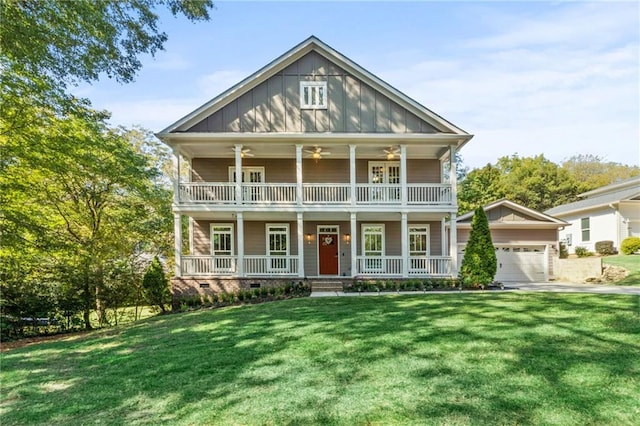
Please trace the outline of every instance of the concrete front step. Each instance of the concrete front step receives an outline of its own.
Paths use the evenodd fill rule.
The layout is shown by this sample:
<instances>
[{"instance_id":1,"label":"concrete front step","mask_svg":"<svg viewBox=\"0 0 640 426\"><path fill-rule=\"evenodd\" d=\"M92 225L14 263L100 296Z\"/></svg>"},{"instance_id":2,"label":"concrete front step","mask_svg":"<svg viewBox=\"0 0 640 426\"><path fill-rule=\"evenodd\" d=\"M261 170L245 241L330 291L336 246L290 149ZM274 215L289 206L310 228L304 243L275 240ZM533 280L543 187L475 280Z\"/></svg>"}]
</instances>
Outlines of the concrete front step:
<instances>
[{"instance_id":1,"label":"concrete front step","mask_svg":"<svg viewBox=\"0 0 640 426\"><path fill-rule=\"evenodd\" d=\"M312 280L311 285L312 292L339 292L343 291L343 283L335 281L321 281L313 282Z\"/></svg>"}]
</instances>

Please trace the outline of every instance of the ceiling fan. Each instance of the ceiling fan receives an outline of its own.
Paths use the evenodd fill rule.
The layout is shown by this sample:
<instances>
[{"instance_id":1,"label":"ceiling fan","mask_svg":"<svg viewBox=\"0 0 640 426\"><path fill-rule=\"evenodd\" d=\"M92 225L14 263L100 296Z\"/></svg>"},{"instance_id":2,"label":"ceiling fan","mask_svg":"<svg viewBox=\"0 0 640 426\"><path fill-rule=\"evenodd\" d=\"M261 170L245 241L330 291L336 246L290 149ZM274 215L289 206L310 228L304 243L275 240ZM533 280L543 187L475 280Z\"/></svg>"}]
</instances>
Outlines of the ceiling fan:
<instances>
[{"instance_id":1,"label":"ceiling fan","mask_svg":"<svg viewBox=\"0 0 640 426\"><path fill-rule=\"evenodd\" d=\"M253 157L255 155L249 151L251 151L251 149L249 148L241 148L240 150L240 154L241 158L249 157ZM232 147L232 150L234 153L237 152L238 148L234 147Z\"/></svg>"},{"instance_id":2,"label":"ceiling fan","mask_svg":"<svg viewBox=\"0 0 640 426\"><path fill-rule=\"evenodd\" d=\"M400 148L391 146L390 147L383 149L383 154L381 154L382 157L386 157L387 160L392 160L396 158L399 158L401 154L400 152Z\"/></svg>"},{"instance_id":3,"label":"ceiling fan","mask_svg":"<svg viewBox=\"0 0 640 426\"><path fill-rule=\"evenodd\" d=\"M325 151L323 151L323 148L316 145L311 149L306 149L303 151L307 154L306 155L307 158L311 158L317 161L317 160L321 159L324 155L331 155L331 152Z\"/></svg>"}]
</instances>

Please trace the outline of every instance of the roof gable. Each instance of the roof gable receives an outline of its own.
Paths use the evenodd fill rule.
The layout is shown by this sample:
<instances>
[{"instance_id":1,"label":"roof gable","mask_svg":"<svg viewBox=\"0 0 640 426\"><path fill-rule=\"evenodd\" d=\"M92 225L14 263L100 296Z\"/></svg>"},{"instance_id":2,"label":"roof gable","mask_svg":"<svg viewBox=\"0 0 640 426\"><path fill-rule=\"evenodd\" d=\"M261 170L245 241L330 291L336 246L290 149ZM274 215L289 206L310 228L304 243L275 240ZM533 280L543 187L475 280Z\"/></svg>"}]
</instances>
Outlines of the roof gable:
<instances>
[{"instance_id":1,"label":"roof gable","mask_svg":"<svg viewBox=\"0 0 640 426\"><path fill-rule=\"evenodd\" d=\"M484 206L483 209L487 216L490 226L518 227L523 226L564 226L569 223L541 212L526 207L508 200L502 199ZM458 225L470 224L475 212L471 211L459 217L457 220Z\"/></svg>"},{"instance_id":2,"label":"roof gable","mask_svg":"<svg viewBox=\"0 0 640 426\"><path fill-rule=\"evenodd\" d=\"M471 138L467 133L386 83L318 39L312 36L253 74L160 132L161 134L190 131L197 132L292 131L308 129L318 132L330 131L332 124L337 132L441 133L465 136L465 141ZM276 111L284 111L283 117L273 117L272 111L263 109L265 102L280 102L290 97L299 106L299 79L317 79L322 75L327 76L328 84L343 88L346 101L336 102L335 111L350 100L355 103L355 96L348 91L358 89L357 101L367 108L375 108L374 115L366 121L355 123L347 116L331 121L328 117L324 118L318 110L304 111L296 122L295 114L290 114L291 130L286 127L286 105ZM278 93L278 87L282 92L282 98L270 96ZM258 103L253 101L256 95L260 98ZM252 101L249 105L249 96Z\"/></svg>"}]
</instances>

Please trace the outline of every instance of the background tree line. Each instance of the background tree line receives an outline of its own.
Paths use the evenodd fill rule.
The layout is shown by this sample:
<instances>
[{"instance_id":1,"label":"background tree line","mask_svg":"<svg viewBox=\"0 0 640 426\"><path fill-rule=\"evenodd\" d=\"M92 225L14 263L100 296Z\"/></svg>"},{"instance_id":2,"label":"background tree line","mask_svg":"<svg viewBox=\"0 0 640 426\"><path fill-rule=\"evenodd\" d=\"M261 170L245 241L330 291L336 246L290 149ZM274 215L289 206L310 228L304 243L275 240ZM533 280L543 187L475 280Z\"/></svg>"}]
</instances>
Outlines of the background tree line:
<instances>
[{"instance_id":1,"label":"background tree line","mask_svg":"<svg viewBox=\"0 0 640 426\"><path fill-rule=\"evenodd\" d=\"M504 198L536 210L544 211L553 207L578 200L578 194L606 185L640 175L640 168L608 161L597 156L586 154L582 154L571 157L558 164L549 160L542 154L532 157L521 157L516 154L501 157L494 163L469 171L463 166L458 169L466 172L459 176L458 189L459 214L463 214L497 200Z\"/></svg>"}]
</instances>

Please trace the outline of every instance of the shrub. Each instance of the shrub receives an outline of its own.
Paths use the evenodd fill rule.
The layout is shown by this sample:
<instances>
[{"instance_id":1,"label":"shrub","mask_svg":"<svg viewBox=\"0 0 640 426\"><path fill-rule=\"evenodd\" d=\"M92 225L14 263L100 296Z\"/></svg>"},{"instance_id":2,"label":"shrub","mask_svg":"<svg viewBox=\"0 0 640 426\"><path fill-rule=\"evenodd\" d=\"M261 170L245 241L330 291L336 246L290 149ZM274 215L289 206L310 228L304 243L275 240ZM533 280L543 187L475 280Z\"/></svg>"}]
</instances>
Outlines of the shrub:
<instances>
[{"instance_id":1,"label":"shrub","mask_svg":"<svg viewBox=\"0 0 640 426\"><path fill-rule=\"evenodd\" d=\"M633 254L640 251L640 237L627 237L622 241L621 245L621 249L622 253L628 255Z\"/></svg>"},{"instance_id":2,"label":"shrub","mask_svg":"<svg viewBox=\"0 0 640 426\"><path fill-rule=\"evenodd\" d=\"M587 248L579 246L575 247L575 254L580 258L591 256L592 254L593 253L589 252Z\"/></svg>"},{"instance_id":3,"label":"shrub","mask_svg":"<svg viewBox=\"0 0 640 426\"><path fill-rule=\"evenodd\" d=\"M564 242L560 242L559 247L559 255L560 259L564 259L568 258L569 253L565 243Z\"/></svg>"},{"instance_id":4,"label":"shrub","mask_svg":"<svg viewBox=\"0 0 640 426\"><path fill-rule=\"evenodd\" d=\"M160 307L163 313L165 312L165 304L169 303L171 299L171 294L169 288L169 282L165 275L158 256L155 256L144 275L142 285L146 299L151 305Z\"/></svg>"},{"instance_id":5,"label":"shrub","mask_svg":"<svg viewBox=\"0 0 640 426\"><path fill-rule=\"evenodd\" d=\"M605 256L607 255L611 255L615 254L614 245L613 241L599 241L595 243L595 251L601 255Z\"/></svg>"}]
</instances>

